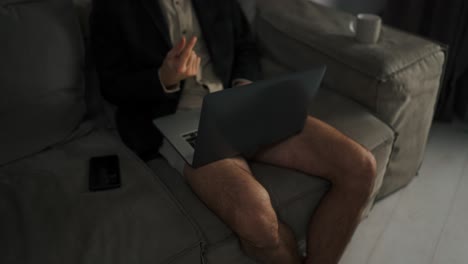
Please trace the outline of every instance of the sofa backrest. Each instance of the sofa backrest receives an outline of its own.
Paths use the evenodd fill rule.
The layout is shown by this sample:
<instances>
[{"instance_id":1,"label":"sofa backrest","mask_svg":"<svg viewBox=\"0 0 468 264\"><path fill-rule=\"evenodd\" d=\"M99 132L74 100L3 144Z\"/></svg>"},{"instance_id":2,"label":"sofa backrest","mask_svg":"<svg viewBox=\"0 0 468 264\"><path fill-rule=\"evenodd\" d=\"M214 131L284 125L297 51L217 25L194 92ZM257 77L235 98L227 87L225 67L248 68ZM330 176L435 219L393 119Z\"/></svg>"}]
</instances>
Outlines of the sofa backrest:
<instances>
[{"instance_id":1,"label":"sofa backrest","mask_svg":"<svg viewBox=\"0 0 468 264\"><path fill-rule=\"evenodd\" d=\"M241 6L243 10L245 15L249 21L251 25L254 25L254 21L256 14L256 8L257 0L238 0L238 1Z\"/></svg>"},{"instance_id":2,"label":"sofa backrest","mask_svg":"<svg viewBox=\"0 0 468 264\"><path fill-rule=\"evenodd\" d=\"M80 124L86 113L86 104L84 98L84 78L82 70L84 66L84 50L78 22L70 0L0 0L0 155L0 165L32 154L67 139Z\"/></svg>"}]
</instances>

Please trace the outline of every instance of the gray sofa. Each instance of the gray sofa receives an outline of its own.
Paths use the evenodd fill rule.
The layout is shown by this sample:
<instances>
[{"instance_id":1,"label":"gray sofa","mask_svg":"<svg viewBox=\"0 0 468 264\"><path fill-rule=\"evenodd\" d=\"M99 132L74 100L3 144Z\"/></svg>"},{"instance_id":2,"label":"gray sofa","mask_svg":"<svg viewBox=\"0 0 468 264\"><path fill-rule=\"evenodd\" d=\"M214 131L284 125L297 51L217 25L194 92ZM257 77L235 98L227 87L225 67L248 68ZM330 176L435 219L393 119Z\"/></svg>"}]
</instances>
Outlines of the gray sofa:
<instances>
[{"instance_id":1,"label":"gray sofa","mask_svg":"<svg viewBox=\"0 0 468 264\"><path fill-rule=\"evenodd\" d=\"M0 122L0 263L254 263L241 252L234 233L198 199L179 175L161 158L145 164L123 145L113 127L112 108L100 98L92 60L86 53L89 9L89 1L81 0L74 4L66 0L0 0ZM426 40L385 27L382 42L371 47L355 43L347 30L350 15L300 0L259 0L256 4L257 14L253 8L246 10L253 18L259 45L263 54L262 63L265 77L308 68L316 64L327 64L328 71L321 91L310 108L311 114L326 121L371 150L376 157L378 165L378 181L372 198L383 197L401 188L415 176L421 163L443 66L444 53L441 47ZM290 225L299 241L304 241L308 220L330 184L319 178L255 162L252 167L257 178L270 193L274 207L283 221ZM88 162L91 157L117 153L121 163L122 187L111 191L88 192ZM245 7L251 7L252 2L245 2ZM372 200L366 214L371 210Z\"/></svg>"}]
</instances>

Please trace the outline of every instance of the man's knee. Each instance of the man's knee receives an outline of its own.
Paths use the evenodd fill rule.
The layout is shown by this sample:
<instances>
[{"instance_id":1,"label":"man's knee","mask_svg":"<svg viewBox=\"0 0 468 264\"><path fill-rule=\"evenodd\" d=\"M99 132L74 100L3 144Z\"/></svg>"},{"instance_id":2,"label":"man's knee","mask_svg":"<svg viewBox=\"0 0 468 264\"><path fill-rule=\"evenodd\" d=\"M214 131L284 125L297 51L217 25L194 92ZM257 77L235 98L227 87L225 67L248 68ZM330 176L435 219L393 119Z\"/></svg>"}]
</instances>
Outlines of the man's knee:
<instances>
[{"instance_id":1,"label":"man's knee","mask_svg":"<svg viewBox=\"0 0 468 264\"><path fill-rule=\"evenodd\" d=\"M343 173L341 177L343 180L339 184L348 191L352 192L359 197L366 199L371 195L374 187L376 176L377 166L375 158L371 152L363 148L354 156L354 158L351 167L347 168L347 173Z\"/></svg>"},{"instance_id":2,"label":"man's knee","mask_svg":"<svg viewBox=\"0 0 468 264\"><path fill-rule=\"evenodd\" d=\"M362 163L361 163L359 172L360 178L363 183L363 187L368 193L370 195L374 187L375 179L376 181L377 165L376 160L374 156L370 151L364 149L365 153L363 155L362 159Z\"/></svg>"},{"instance_id":3,"label":"man's knee","mask_svg":"<svg viewBox=\"0 0 468 264\"><path fill-rule=\"evenodd\" d=\"M262 215L258 214L258 215L250 217L247 222L248 227L248 231L238 234L241 240L249 244L249 246L259 249L273 249L279 246L280 242L279 230L278 221L270 216Z\"/></svg>"},{"instance_id":4,"label":"man's knee","mask_svg":"<svg viewBox=\"0 0 468 264\"><path fill-rule=\"evenodd\" d=\"M271 200L268 192L258 183L251 182L250 184L243 184L242 188L232 189L224 193L226 197L218 197L222 200L221 205L217 206L216 213L223 218L241 239L242 241L247 242L250 247L261 249L274 248L279 244L279 227L276 213L271 204ZM199 177L206 173L210 174L207 167L200 169L194 169L189 166L186 166L184 173L190 184L199 196L203 197L203 191L199 191L200 187L198 183L200 179L205 179L205 177ZM233 162L226 162L227 166L233 165ZM245 173L244 168L239 169L235 163L236 168ZM211 186L212 189L217 186Z\"/></svg>"}]
</instances>

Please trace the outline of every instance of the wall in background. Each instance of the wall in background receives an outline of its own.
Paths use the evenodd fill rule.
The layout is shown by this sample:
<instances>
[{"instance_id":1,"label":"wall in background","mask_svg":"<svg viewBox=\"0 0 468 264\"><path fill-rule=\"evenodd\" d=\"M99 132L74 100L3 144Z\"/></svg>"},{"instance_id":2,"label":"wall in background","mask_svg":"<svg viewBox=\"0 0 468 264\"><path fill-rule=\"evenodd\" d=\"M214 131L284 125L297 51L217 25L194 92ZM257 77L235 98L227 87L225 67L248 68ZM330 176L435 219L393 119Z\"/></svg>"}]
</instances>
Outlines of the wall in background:
<instances>
[{"instance_id":1,"label":"wall in background","mask_svg":"<svg viewBox=\"0 0 468 264\"><path fill-rule=\"evenodd\" d=\"M308 0L315 2L323 4L329 6L333 6L344 10L353 13L378 13L382 12L385 7L387 0Z\"/></svg>"}]
</instances>

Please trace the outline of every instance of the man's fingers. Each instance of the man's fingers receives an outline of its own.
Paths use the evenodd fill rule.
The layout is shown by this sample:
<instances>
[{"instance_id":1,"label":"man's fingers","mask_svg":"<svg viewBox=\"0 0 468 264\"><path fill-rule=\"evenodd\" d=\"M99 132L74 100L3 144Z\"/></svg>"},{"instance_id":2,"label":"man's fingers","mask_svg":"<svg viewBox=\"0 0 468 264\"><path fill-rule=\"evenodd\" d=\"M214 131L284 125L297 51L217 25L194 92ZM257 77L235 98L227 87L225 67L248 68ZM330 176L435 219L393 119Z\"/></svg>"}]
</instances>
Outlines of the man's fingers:
<instances>
[{"instance_id":1,"label":"man's fingers","mask_svg":"<svg viewBox=\"0 0 468 264\"><path fill-rule=\"evenodd\" d=\"M197 39L196 37L192 37L188 44L185 47L180 56L179 66L178 70L180 71L178 72L183 72L183 68L187 65L187 62L190 57L194 47L197 41Z\"/></svg>"},{"instance_id":2,"label":"man's fingers","mask_svg":"<svg viewBox=\"0 0 468 264\"><path fill-rule=\"evenodd\" d=\"M168 54L168 57L175 57L180 55L180 54L184 49L186 45L186 39L185 37L181 37L183 38L178 42L176 46L171 49Z\"/></svg>"},{"instance_id":3,"label":"man's fingers","mask_svg":"<svg viewBox=\"0 0 468 264\"><path fill-rule=\"evenodd\" d=\"M197 75L200 69L201 58L197 56L195 61L194 62L194 75Z\"/></svg>"},{"instance_id":4,"label":"man's fingers","mask_svg":"<svg viewBox=\"0 0 468 264\"><path fill-rule=\"evenodd\" d=\"M187 65L188 69L188 71L187 72L189 76L193 76L194 68L194 63L196 60L196 56L194 52L193 51L190 59Z\"/></svg>"},{"instance_id":5,"label":"man's fingers","mask_svg":"<svg viewBox=\"0 0 468 264\"><path fill-rule=\"evenodd\" d=\"M198 61L199 57L195 55L195 56L192 62L192 75L194 76L198 73L198 69L197 64L198 66Z\"/></svg>"},{"instance_id":6,"label":"man's fingers","mask_svg":"<svg viewBox=\"0 0 468 264\"><path fill-rule=\"evenodd\" d=\"M176 52L176 56L179 56L186 46L187 42L187 41L185 37L186 36L183 36L177 47Z\"/></svg>"},{"instance_id":7,"label":"man's fingers","mask_svg":"<svg viewBox=\"0 0 468 264\"><path fill-rule=\"evenodd\" d=\"M192 64L192 63L195 58L195 54L196 53L192 52L191 53L184 68L183 73L184 73L188 76L192 75L191 74L192 66L191 68Z\"/></svg>"},{"instance_id":8,"label":"man's fingers","mask_svg":"<svg viewBox=\"0 0 468 264\"><path fill-rule=\"evenodd\" d=\"M197 65L199 65L200 57L199 58L196 54L194 59L193 60L193 64L192 62L193 68L193 74L194 76L197 75L198 71L200 67Z\"/></svg>"}]
</instances>

